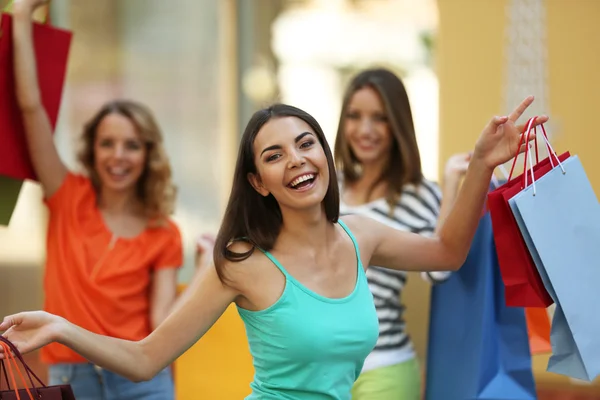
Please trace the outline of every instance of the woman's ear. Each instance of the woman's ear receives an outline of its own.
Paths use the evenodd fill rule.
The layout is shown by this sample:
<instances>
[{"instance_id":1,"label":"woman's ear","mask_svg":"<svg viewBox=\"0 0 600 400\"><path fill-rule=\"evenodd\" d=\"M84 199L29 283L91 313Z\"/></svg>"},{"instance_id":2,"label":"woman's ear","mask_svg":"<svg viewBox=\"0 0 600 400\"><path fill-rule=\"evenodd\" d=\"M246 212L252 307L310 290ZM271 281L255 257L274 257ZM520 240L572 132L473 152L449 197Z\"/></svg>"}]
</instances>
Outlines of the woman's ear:
<instances>
[{"instance_id":1,"label":"woman's ear","mask_svg":"<svg viewBox=\"0 0 600 400\"><path fill-rule=\"evenodd\" d=\"M260 178L257 174L252 173L248 173L247 178L250 183L255 190L260 194L265 197L269 195L270 193L269 191L265 189Z\"/></svg>"}]
</instances>

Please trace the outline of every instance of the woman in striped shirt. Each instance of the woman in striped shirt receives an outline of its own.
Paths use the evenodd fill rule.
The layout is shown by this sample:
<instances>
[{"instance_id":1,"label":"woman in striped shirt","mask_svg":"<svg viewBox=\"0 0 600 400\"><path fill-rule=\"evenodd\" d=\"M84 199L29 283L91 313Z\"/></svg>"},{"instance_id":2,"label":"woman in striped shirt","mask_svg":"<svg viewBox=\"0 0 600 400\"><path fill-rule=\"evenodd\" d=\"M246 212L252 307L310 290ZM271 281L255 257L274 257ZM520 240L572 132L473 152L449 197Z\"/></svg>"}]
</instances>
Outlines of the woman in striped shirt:
<instances>
[{"instance_id":1,"label":"woman in striped shirt","mask_svg":"<svg viewBox=\"0 0 600 400\"><path fill-rule=\"evenodd\" d=\"M464 154L455 155L447 162L444 190L445 206L441 209L441 194L437 185L423 177L418 147L407 93L400 79L390 71L383 69L370 69L360 73L351 82L344 97L341 116L335 146L336 163L340 173L341 201L341 214L360 214L373 218L394 228L424 235L433 235L438 220L455 198L460 178L466 170L469 156ZM416 400L421 398L420 370L403 318L404 308L399 298L407 280L407 272L370 266L367 271L368 282L375 301L379 323L379 336L376 347L366 360L362 372L353 389L352 400ZM449 272L430 272L423 276L431 282L439 282L447 279Z\"/></svg>"}]
</instances>

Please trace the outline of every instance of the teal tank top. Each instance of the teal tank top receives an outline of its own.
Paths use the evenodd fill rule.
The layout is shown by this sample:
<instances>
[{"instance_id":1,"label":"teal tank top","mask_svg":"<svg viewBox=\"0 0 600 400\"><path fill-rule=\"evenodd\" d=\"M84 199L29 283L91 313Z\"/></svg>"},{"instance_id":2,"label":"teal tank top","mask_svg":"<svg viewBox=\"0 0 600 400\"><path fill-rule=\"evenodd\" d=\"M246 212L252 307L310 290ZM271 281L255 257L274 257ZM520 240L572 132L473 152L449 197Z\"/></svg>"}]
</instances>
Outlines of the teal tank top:
<instances>
[{"instance_id":1,"label":"teal tank top","mask_svg":"<svg viewBox=\"0 0 600 400\"><path fill-rule=\"evenodd\" d=\"M263 253L285 274L285 288L279 299L265 310L252 311L237 307L245 326L255 371L254 379L251 385L252 393L246 400L272 400L276 399L299 400L349 400L351 388L360 373L365 359L374 347L378 338L378 321L372 295L369 289L356 240L345 224L338 221L353 242L357 259L357 279L354 290L347 297L336 299L327 298L311 291L291 276L281 264L268 252Z\"/></svg>"}]
</instances>

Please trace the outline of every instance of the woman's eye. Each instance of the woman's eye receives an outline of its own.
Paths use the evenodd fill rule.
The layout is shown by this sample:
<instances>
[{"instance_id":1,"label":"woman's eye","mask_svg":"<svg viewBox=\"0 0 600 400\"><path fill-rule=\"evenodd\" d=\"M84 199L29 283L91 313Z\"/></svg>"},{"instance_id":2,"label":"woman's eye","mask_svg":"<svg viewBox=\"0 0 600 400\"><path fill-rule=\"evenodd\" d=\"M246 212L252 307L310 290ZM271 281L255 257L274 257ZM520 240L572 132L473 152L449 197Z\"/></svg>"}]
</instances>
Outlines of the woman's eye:
<instances>
[{"instance_id":1,"label":"woman's eye","mask_svg":"<svg viewBox=\"0 0 600 400\"><path fill-rule=\"evenodd\" d=\"M310 140L308 141L307 141L301 144L300 148L307 148L311 147L314 143L314 141Z\"/></svg>"},{"instance_id":2,"label":"woman's eye","mask_svg":"<svg viewBox=\"0 0 600 400\"><path fill-rule=\"evenodd\" d=\"M127 142L126 143L126 147L131 150L138 150L142 148L142 144L140 142L136 141L129 141Z\"/></svg>"},{"instance_id":3,"label":"woman's eye","mask_svg":"<svg viewBox=\"0 0 600 400\"><path fill-rule=\"evenodd\" d=\"M276 153L274 154L273 154L267 157L267 162L270 162L275 160L279 158L280 156L280 154Z\"/></svg>"}]
</instances>

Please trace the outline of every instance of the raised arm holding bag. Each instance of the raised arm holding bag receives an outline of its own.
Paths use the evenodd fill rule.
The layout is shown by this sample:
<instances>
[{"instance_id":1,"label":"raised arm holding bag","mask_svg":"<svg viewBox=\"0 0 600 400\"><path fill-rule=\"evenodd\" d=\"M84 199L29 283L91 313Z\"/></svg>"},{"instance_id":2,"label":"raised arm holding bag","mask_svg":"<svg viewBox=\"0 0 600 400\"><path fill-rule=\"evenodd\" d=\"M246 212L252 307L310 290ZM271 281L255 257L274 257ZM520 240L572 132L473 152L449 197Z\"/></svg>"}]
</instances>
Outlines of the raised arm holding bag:
<instances>
[{"instance_id":1,"label":"raised arm holding bag","mask_svg":"<svg viewBox=\"0 0 600 400\"><path fill-rule=\"evenodd\" d=\"M0 89L0 146L0 175L22 180L28 179L38 180L28 149L26 131L23 121L23 113L17 97L14 63L13 31L12 33L13 16L7 11L12 2L5 9L0 18ZM32 23L32 31L34 46L35 60L39 86L39 95L41 103L46 112L51 131L54 131L57 122L65 79L68 57L72 36L71 32L51 26L47 20L42 23L36 22Z\"/></svg>"}]
</instances>

